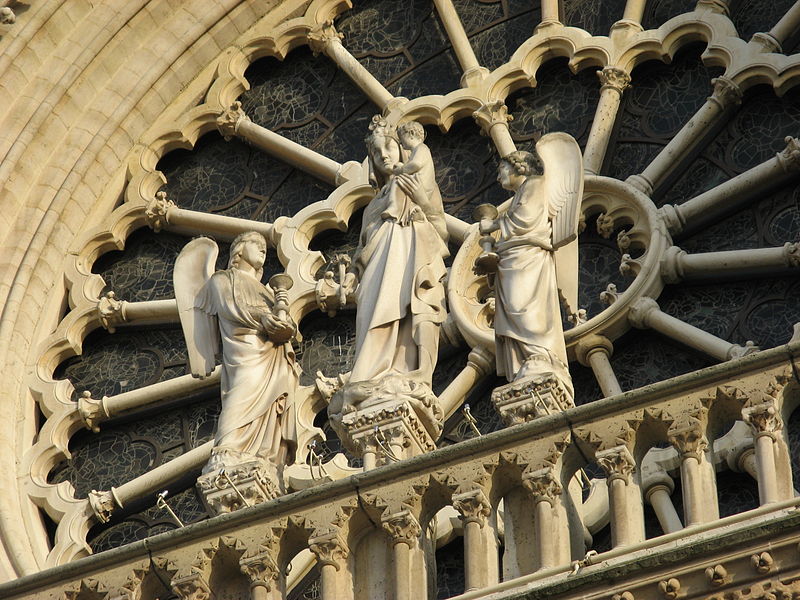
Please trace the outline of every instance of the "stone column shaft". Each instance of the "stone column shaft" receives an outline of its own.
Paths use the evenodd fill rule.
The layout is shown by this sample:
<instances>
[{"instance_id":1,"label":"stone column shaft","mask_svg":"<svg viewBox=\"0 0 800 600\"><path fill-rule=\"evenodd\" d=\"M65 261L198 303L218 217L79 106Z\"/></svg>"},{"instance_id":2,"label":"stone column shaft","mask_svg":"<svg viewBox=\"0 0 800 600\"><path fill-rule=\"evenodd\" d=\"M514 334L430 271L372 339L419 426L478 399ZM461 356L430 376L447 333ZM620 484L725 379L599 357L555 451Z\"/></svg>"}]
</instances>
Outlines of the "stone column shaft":
<instances>
[{"instance_id":1,"label":"stone column shaft","mask_svg":"<svg viewBox=\"0 0 800 600\"><path fill-rule=\"evenodd\" d=\"M322 600L337 600L341 598L338 572L345 564L349 551L336 530L328 530L318 535L313 535L309 540L309 547L316 557L320 565L321 587L321 594Z\"/></svg>"},{"instance_id":2,"label":"stone column shaft","mask_svg":"<svg viewBox=\"0 0 800 600\"><path fill-rule=\"evenodd\" d=\"M544 569L555 566L557 561L556 545L554 544L553 517L553 506L547 500L541 500L536 503L534 523L536 540L540 562L539 568Z\"/></svg>"},{"instance_id":3,"label":"stone column shaft","mask_svg":"<svg viewBox=\"0 0 800 600\"><path fill-rule=\"evenodd\" d=\"M363 468L364 472L374 469L377 465L377 455L375 450L371 448L367 448L364 452L362 458Z\"/></svg>"},{"instance_id":4,"label":"stone column shaft","mask_svg":"<svg viewBox=\"0 0 800 600\"><path fill-rule=\"evenodd\" d=\"M635 460L626 446L621 445L596 452L596 459L607 475L607 483L609 490L609 505L611 525L612 547L617 547L631 545L644 540L643 517L640 491L633 487L632 474L636 467Z\"/></svg>"},{"instance_id":5,"label":"stone column shaft","mask_svg":"<svg viewBox=\"0 0 800 600\"><path fill-rule=\"evenodd\" d=\"M337 177L342 165L335 161L254 123L248 119L244 119L237 127L237 133L257 147L271 155L331 185L337 185ZM247 221L252 230L252 221Z\"/></svg>"},{"instance_id":6,"label":"stone column shaft","mask_svg":"<svg viewBox=\"0 0 800 600\"><path fill-rule=\"evenodd\" d=\"M800 26L800 2L795 2L792 6L769 32L769 35L773 37L781 46L797 31Z\"/></svg>"},{"instance_id":7,"label":"stone column shaft","mask_svg":"<svg viewBox=\"0 0 800 600\"><path fill-rule=\"evenodd\" d=\"M475 80L481 80L489 71L480 66L460 19L454 6L452 0L434 0L434 4L447 33L450 42L463 71L461 82L462 87L466 87Z\"/></svg>"},{"instance_id":8,"label":"stone column shaft","mask_svg":"<svg viewBox=\"0 0 800 600\"><path fill-rule=\"evenodd\" d=\"M321 584L321 596L322 600L336 600L338 592L337 579L337 570L335 566L330 564L325 564L320 568Z\"/></svg>"},{"instance_id":9,"label":"stone column shaft","mask_svg":"<svg viewBox=\"0 0 800 600\"><path fill-rule=\"evenodd\" d=\"M553 23L560 23L559 10L559 0L541 0L541 15L542 25Z\"/></svg>"},{"instance_id":10,"label":"stone column shaft","mask_svg":"<svg viewBox=\"0 0 800 600\"><path fill-rule=\"evenodd\" d=\"M607 67L597 73L602 85L598 104L584 152L584 169L593 174L598 174L602 166L621 100L622 94L630 83L630 76L623 70L613 67Z\"/></svg>"},{"instance_id":11,"label":"stone column shaft","mask_svg":"<svg viewBox=\"0 0 800 600\"><path fill-rule=\"evenodd\" d=\"M489 585L490 571L488 561L494 559L489 554L483 529L487 525L491 510L491 506L482 490L476 489L453 495L453 505L459 512L463 521L465 561L465 592L483 588Z\"/></svg>"},{"instance_id":12,"label":"stone column shaft","mask_svg":"<svg viewBox=\"0 0 800 600\"><path fill-rule=\"evenodd\" d=\"M670 249L662 260L662 274L666 283L676 283L680 281L701 281L727 275L740 275L745 272L761 275L773 272L780 272L787 268L800 266L800 243L787 243L783 247L762 248L692 254L688 254L678 249Z\"/></svg>"},{"instance_id":13,"label":"stone column shaft","mask_svg":"<svg viewBox=\"0 0 800 600\"><path fill-rule=\"evenodd\" d=\"M729 110L741 102L741 92L734 82L723 76L713 80L714 92L705 103L654 159L640 175L631 176L628 181L649 195L674 171L684 164L693 149L705 141L708 135L718 125Z\"/></svg>"},{"instance_id":14,"label":"stone column shaft","mask_svg":"<svg viewBox=\"0 0 800 600\"><path fill-rule=\"evenodd\" d=\"M410 553L410 547L405 543L401 542L395 544L393 549L394 555L394 596L395 600L411 600L411 593L410 576L411 572Z\"/></svg>"},{"instance_id":15,"label":"stone column shaft","mask_svg":"<svg viewBox=\"0 0 800 600\"><path fill-rule=\"evenodd\" d=\"M666 205L659 211L665 219L669 230L672 235L694 231L708 223L714 222L740 209L749 202L763 197L768 191L778 188L796 178L800 169L800 142L797 138L787 137L785 149L774 157L679 205Z\"/></svg>"},{"instance_id":16,"label":"stone column shaft","mask_svg":"<svg viewBox=\"0 0 800 600\"><path fill-rule=\"evenodd\" d=\"M627 0L623 16L623 20L637 22L635 23L640 23L645 9L646 0Z\"/></svg>"},{"instance_id":17,"label":"stone column shaft","mask_svg":"<svg viewBox=\"0 0 800 600\"><path fill-rule=\"evenodd\" d=\"M494 355L483 347L477 347L470 351L467 364L462 370L451 382L439 396L439 401L446 419L453 414L464 401L465 397L474 386L490 372L493 366Z\"/></svg>"},{"instance_id":18,"label":"stone column shaft","mask_svg":"<svg viewBox=\"0 0 800 600\"><path fill-rule=\"evenodd\" d=\"M119 394L115 396L105 398L104 404L108 412L112 416L134 409L143 407L155 402L178 397L193 392L219 385L221 374L221 366L217 366L210 376L203 379L198 379L189 374Z\"/></svg>"},{"instance_id":19,"label":"stone column shaft","mask_svg":"<svg viewBox=\"0 0 800 600\"><path fill-rule=\"evenodd\" d=\"M701 511L702 503L706 501L702 495L702 487L700 479L699 459L695 456L685 456L682 461L680 470L681 474L682 492L686 521L686 525L689 526L703 522Z\"/></svg>"},{"instance_id":20,"label":"stone column shaft","mask_svg":"<svg viewBox=\"0 0 800 600\"><path fill-rule=\"evenodd\" d=\"M602 391L604 397L608 397L623 393L622 390L611 365L608 354L601 350L588 353L588 361L591 368Z\"/></svg>"},{"instance_id":21,"label":"stone column shaft","mask_svg":"<svg viewBox=\"0 0 800 600\"><path fill-rule=\"evenodd\" d=\"M672 501L669 489L663 485L656 485L649 489L647 493L647 497L652 506L664 533L670 533L681 530L683 525Z\"/></svg>"},{"instance_id":22,"label":"stone column shaft","mask_svg":"<svg viewBox=\"0 0 800 600\"><path fill-rule=\"evenodd\" d=\"M732 358L743 356L758 349L752 346L743 347L730 343L661 311L656 302L649 298L642 298L633 305L629 317L631 324L638 328L651 328L669 337L707 354L721 361L726 361Z\"/></svg>"},{"instance_id":23,"label":"stone column shaft","mask_svg":"<svg viewBox=\"0 0 800 600\"><path fill-rule=\"evenodd\" d=\"M762 505L777 502L779 498L776 474L776 466L774 450L774 443L770 434L766 433L762 433L755 438L755 457L760 504Z\"/></svg>"}]
</instances>

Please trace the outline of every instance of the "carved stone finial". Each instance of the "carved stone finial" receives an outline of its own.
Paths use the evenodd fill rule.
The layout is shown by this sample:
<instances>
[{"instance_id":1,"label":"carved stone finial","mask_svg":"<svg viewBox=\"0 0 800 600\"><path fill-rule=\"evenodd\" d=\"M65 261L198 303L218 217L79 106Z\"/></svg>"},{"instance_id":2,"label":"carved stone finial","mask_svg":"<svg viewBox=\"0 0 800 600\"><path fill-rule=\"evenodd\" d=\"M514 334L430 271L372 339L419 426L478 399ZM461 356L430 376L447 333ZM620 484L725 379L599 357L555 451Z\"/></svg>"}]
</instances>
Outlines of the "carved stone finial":
<instances>
[{"instance_id":1,"label":"carved stone finial","mask_svg":"<svg viewBox=\"0 0 800 600\"><path fill-rule=\"evenodd\" d=\"M705 569L705 575L713 587L718 587L725 584L727 582L728 574L727 570L721 565L714 565L716 566L711 566Z\"/></svg>"},{"instance_id":2,"label":"carved stone finial","mask_svg":"<svg viewBox=\"0 0 800 600\"><path fill-rule=\"evenodd\" d=\"M768 552L762 552L751 556L751 563L758 573L767 573L773 568L774 560Z\"/></svg>"},{"instance_id":3,"label":"carved stone finial","mask_svg":"<svg viewBox=\"0 0 800 600\"><path fill-rule=\"evenodd\" d=\"M16 15L10 7L0 7L0 24L9 25L14 24L16 19Z\"/></svg>"},{"instance_id":4,"label":"carved stone finial","mask_svg":"<svg viewBox=\"0 0 800 600\"><path fill-rule=\"evenodd\" d=\"M723 110L741 103L742 97L742 92L740 86L731 79L724 76L722 76L712 79L713 92L709 99L717 104Z\"/></svg>"},{"instance_id":5,"label":"carved stone finial","mask_svg":"<svg viewBox=\"0 0 800 600\"><path fill-rule=\"evenodd\" d=\"M309 548L315 555L319 564L323 566L328 565L334 566L338 572L343 565L345 560L348 556L349 552L347 546L339 535L337 531L330 530L318 535L312 536L309 540Z\"/></svg>"},{"instance_id":6,"label":"carved stone finial","mask_svg":"<svg viewBox=\"0 0 800 600\"><path fill-rule=\"evenodd\" d=\"M613 218L605 213L599 213L596 223L596 227L598 234L602 236L605 239L609 239L613 232L615 222Z\"/></svg>"},{"instance_id":7,"label":"carved stone finial","mask_svg":"<svg viewBox=\"0 0 800 600\"><path fill-rule=\"evenodd\" d=\"M632 257L631 255L626 253L622 255L619 268L620 274L626 277L637 277L643 265L640 260Z\"/></svg>"},{"instance_id":8,"label":"carved stone finial","mask_svg":"<svg viewBox=\"0 0 800 600\"><path fill-rule=\"evenodd\" d=\"M477 523L482 527L486 524L487 519L491 513L491 506L484 492L480 489L475 489L453 495L452 500L453 506L461 515L465 525L472 522Z\"/></svg>"},{"instance_id":9,"label":"carved stone finial","mask_svg":"<svg viewBox=\"0 0 800 600\"><path fill-rule=\"evenodd\" d=\"M597 462L607 475L607 480L609 484L616 479L622 479L627 485L631 482L630 478L636 467L635 461L628 448L624 445L620 445L605 450L597 451L596 456Z\"/></svg>"},{"instance_id":10,"label":"carved stone finial","mask_svg":"<svg viewBox=\"0 0 800 600\"><path fill-rule=\"evenodd\" d=\"M633 303L628 314L628 319L631 325L636 328L644 329L649 327L648 321L650 316L653 312L660 311L660 307L654 299L647 297L642 297Z\"/></svg>"},{"instance_id":11,"label":"carved stone finial","mask_svg":"<svg viewBox=\"0 0 800 600\"><path fill-rule=\"evenodd\" d=\"M148 225L156 232L160 232L163 226L168 224L169 210L177 207L175 203L167 199L166 192L158 191L154 198L149 201L145 210L145 215Z\"/></svg>"},{"instance_id":12,"label":"carved stone finial","mask_svg":"<svg viewBox=\"0 0 800 600\"><path fill-rule=\"evenodd\" d=\"M617 238L617 246L621 252L625 252L630 248L631 244L631 240L628 229L623 229L618 233Z\"/></svg>"},{"instance_id":13,"label":"carved stone finial","mask_svg":"<svg viewBox=\"0 0 800 600\"><path fill-rule=\"evenodd\" d=\"M630 85L631 79L630 74L623 70L616 67L606 67L598 72L597 70L597 75L601 83L601 91L607 89L612 89L621 95Z\"/></svg>"},{"instance_id":14,"label":"carved stone finial","mask_svg":"<svg viewBox=\"0 0 800 600\"><path fill-rule=\"evenodd\" d=\"M90 506L98 519L102 523L107 523L110 519L117 506L112 491L103 491L91 490L88 496Z\"/></svg>"},{"instance_id":15,"label":"carved stone finial","mask_svg":"<svg viewBox=\"0 0 800 600\"><path fill-rule=\"evenodd\" d=\"M224 110L217 118L216 123L219 131L226 141L230 141L236 134L239 126L243 121L249 120L243 109L240 101L234 101L228 109Z\"/></svg>"},{"instance_id":16,"label":"carved stone finial","mask_svg":"<svg viewBox=\"0 0 800 600\"><path fill-rule=\"evenodd\" d=\"M242 557L239 562L240 569L248 578L252 585L259 585L264 587L269 591L277 589L277 584L280 574L280 570L274 558L266 548L260 548L259 552L252 554L247 554Z\"/></svg>"},{"instance_id":17,"label":"carved stone finial","mask_svg":"<svg viewBox=\"0 0 800 600\"><path fill-rule=\"evenodd\" d=\"M488 135L492 127L499 124L506 124L513 120L513 115L508 113L508 109L502 99L496 101L482 104L480 108L473 112L473 117L476 123L480 126L483 133Z\"/></svg>"},{"instance_id":18,"label":"carved stone finial","mask_svg":"<svg viewBox=\"0 0 800 600\"><path fill-rule=\"evenodd\" d=\"M336 30L331 20L327 20L317 24L309 30L307 36L308 44L314 55L317 56L325 51L330 44L342 40L344 36Z\"/></svg>"},{"instance_id":19,"label":"carved stone finial","mask_svg":"<svg viewBox=\"0 0 800 600\"><path fill-rule=\"evenodd\" d=\"M554 468L551 466L523 474L522 479L523 484L533 497L535 502L546 502L553 506L562 493L562 487L559 482Z\"/></svg>"},{"instance_id":20,"label":"carved stone finial","mask_svg":"<svg viewBox=\"0 0 800 600\"><path fill-rule=\"evenodd\" d=\"M610 283L606 286L606 290L600 293L600 299L606 306L610 306L612 304L618 299L621 294L617 290L616 284Z\"/></svg>"},{"instance_id":21,"label":"carved stone finial","mask_svg":"<svg viewBox=\"0 0 800 600\"><path fill-rule=\"evenodd\" d=\"M408 510L404 510L399 512L387 515L382 518L382 523L383 527L390 535L394 543L404 543L412 548L418 539L421 532L421 527L414 515Z\"/></svg>"},{"instance_id":22,"label":"carved stone finial","mask_svg":"<svg viewBox=\"0 0 800 600\"><path fill-rule=\"evenodd\" d=\"M671 579L659 581L658 587L661 594L667 600L674 600L677 598L681 585L678 579L674 578L669 578Z\"/></svg>"},{"instance_id":23,"label":"carved stone finial","mask_svg":"<svg viewBox=\"0 0 800 600\"><path fill-rule=\"evenodd\" d=\"M116 299L115 292L110 291L100 298L97 304L98 315L103 326L109 333L115 333L116 329L116 325L122 324L125 320L124 306L125 302Z\"/></svg>"},{"instance_id":24,"label":"carved stone finial","mask_svg":"<svg viewBox=\"0 0 800 600\"><path fill-rule=\"evenodd\" d=\"M704 420L701 416L705 414L704 410L698 411L698 415L683 415L674 421L668 431L668 437L670 442L679 452L683 458L693 457L700 461L700 455L708 448L708 441L705 436L704 427Z\"/></svg>"},{"instance_id":25,"label":"carved stone finial","mask_svg":"<svg viewBox=\"0 0 800 600\"><path fill-rule=\"evenodd\" d=\"M105 402L106 396L100 399L93 399L89 390L84 390L78 400L77 409L86 427L95 433L100 432L99 424L111 417Z\"/></svg>"},{"instance_id":26,"label":"carved stone finial","mask_svg":"<svg viewBox=\"0 0 800 600\"><path fill-rule=\"evenodd\" d=\"M789 136L785 138L786 147L776 155L779 162L784 171L790 173L800 169L800 139Z\"/></svg>"},{"instance_id":27,"label":"carved stone finial","mask_svg":"<svg viewBox=\"0 0 800 600\"><path fill-rule=\"evenodd\" d=\"M786 266L794 268L800 267L800 243L797 242L793 243L786 242L783 247L783 256Z\"/></svg>"}]
</instances>

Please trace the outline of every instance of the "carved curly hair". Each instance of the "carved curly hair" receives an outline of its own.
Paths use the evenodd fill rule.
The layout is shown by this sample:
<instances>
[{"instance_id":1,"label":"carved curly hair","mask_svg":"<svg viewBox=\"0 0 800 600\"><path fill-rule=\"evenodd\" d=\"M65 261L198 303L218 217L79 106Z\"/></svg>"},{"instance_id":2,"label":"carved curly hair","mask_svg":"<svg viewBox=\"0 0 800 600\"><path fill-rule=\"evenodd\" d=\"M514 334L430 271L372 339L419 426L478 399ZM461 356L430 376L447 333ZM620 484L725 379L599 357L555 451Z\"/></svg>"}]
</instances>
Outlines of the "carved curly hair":
<instances>
[{"instance_id":1,"label":"carved curly hair","mask_svg":"<svg viewBox=\"0 0 800 600\"><path fill-rule=\"evenodd\" d=\"M402 124L397 127L397 131L398 135L403 134L413 134L424 140L426 136L425 128L419 123L415 121L409 121Z\"/></svg>"},{"instance_id":2,"label":"carved curly hair","mask_svg":"<svg viewBox=\"0 0 800 600\"><path fill-rule=\"evenodd\" d=\"M508 164L516 175L529 176L541 172L541 163L537 155L531 152L518 150L503 157L501 162Z\"/></svg>"}]
</instances>

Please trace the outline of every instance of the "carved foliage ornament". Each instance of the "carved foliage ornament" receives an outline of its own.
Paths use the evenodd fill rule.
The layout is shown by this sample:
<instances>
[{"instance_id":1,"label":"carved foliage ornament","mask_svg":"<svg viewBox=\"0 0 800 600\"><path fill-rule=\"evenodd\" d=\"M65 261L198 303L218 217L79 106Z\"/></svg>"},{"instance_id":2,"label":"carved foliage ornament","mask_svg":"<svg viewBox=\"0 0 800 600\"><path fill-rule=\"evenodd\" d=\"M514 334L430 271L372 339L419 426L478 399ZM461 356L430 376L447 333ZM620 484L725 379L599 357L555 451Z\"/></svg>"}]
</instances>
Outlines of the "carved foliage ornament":
<instances>
[{"instance_id":1,"label":"carved foliage ornament","mask_svg":"<svg viewBox=\"0 0 800 600\"><path fill-rule=\"evenodd\" d=\"M385 530L388 532L395 544L403 542L412 548L421 533L421 527L414 515L408 510L398 512L388 515L382 518L382 524Z\"/></svg>"},{"instance_id":2,"label":"carved foliage ornament","mask_svg":"<svg viewBox=\"0 0 800 600\"><path fill-rule=\"evenodd\" d=\"M465 524L472 523L478 523L482 528L486 523L486 519L491 515L491 506L486 496L482 490L476 489L453 495L452 500L454 508L460 513Z\"/></svg>"}]
</instances>

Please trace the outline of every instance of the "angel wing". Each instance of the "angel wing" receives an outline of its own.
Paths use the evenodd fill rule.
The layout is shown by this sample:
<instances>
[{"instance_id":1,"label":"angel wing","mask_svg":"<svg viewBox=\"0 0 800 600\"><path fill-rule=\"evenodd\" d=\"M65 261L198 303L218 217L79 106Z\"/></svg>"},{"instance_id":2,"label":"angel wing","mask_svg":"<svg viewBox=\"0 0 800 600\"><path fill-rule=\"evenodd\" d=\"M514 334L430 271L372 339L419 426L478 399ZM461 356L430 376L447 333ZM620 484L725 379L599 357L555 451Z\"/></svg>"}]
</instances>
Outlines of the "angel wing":
<instances>
[{"instance_id":1,"label":"angel wing","mask_svg":"<svg viewBox=\"0 0 800 600\"><path fill-rule=\"evenodd\" d=\"M552 246L555 251L556 276L562 301L569 314L576 314L578 310L578 228L583 187L583 163L580 149L576 141L567 133L557 132L544 135L537 144L536 149L544 165L544 183L552 227Z\"/></svg>"},{"instance_id":2,"label":"angel wing","mask_svg":"<svg viewBox=\"0 0 800 600\"><path fill-rule=\"evenodd\" d=\"M214 272L219 249L216 243L209 238L199 237L188 243L181 251L176 259L173 275L175 294L181 323L188 350L190 368L193 375L202 379L210 374L215 369L215 356L219 349L219 337L217 319L198 307L198 298L206 283Z\"/></svg>"}]
</instances>

